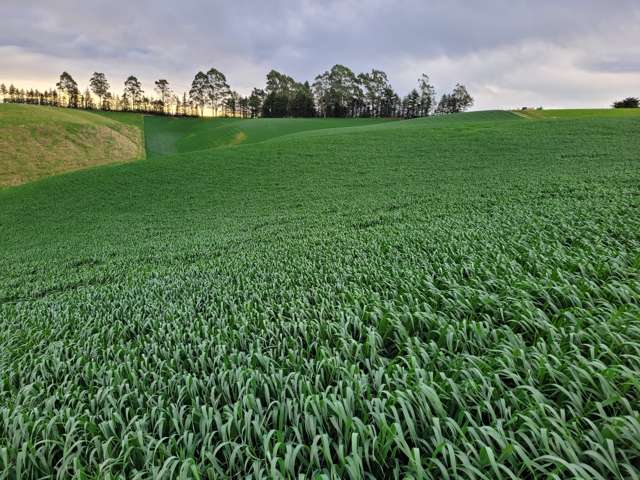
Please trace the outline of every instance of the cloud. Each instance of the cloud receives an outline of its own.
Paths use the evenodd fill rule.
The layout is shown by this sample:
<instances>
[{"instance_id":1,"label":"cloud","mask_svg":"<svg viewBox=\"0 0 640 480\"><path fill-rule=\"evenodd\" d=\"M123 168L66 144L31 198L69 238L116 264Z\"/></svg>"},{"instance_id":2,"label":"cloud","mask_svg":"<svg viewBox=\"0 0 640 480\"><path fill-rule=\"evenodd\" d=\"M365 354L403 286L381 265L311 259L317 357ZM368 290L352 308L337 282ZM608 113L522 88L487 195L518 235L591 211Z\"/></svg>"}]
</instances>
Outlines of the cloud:
<instances>
[{"instance_id":1,"label":"cloud","mask_svg":"<svg viewBox=\"0 0 640 480\"><path fill-rule=\"evenodd\" d=\"M627 73L636 74L640 73L640 57L634 58L626 58L614 57L612 58L606 58L589 60L583 65L587 69L596 72L621 73Z\"/></svg>"},{"instance_id":2,"label":"cloud","mask_svg":"<svg viewBox=\"0 0 640 480\"><path fill-rule=\"evenodd\" d=\"M273 67L302 80L309 80L338 62L361 72L379 67L387 71L395 88L405 95L422 72L429 73L439 90L449 89L458 81L465 82L476 97L478 108L539 104L559 106L603 106L620 96L640 92L640 59L633 50L639 41L640 4L634 0L618 0L613 9L610 1L598 0L529 1L521 0L487 0L481 3L468 0L315 0L225 1L185 0L179 2L164 0L98 0L91 2L75 0L4 0L2 10L5 19L0 34L0 81L40 87L53 85L61 70L68 70L84 86L93 70L104 71L117 91L128 74L136 74L150 91L156 78L168 78L178 92L187 89L196 71L214 66L225 72L233 87L246 94L253 86L263 86L265 73Z\"/></svg>"}]
</instances>

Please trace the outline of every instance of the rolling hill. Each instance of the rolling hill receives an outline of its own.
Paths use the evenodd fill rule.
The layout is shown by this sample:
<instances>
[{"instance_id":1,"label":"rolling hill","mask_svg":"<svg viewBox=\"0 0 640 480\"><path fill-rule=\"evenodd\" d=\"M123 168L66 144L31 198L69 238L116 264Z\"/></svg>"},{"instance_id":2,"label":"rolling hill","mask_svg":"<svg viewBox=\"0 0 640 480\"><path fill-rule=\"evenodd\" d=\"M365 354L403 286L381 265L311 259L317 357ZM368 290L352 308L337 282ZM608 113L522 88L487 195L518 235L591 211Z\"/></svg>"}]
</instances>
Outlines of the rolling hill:
<instances>
[{"instance_id":1,"label":"rolling hill","mask_svg":"<svg viewBox=\"0 0 640 480\"><path fill-rule=\"evenodd\" d=\"M315 119L293 118L258 119L204 118L186 118L146 117L145 122L147 153L151 157L198 151L214 148L234 146L256 143L292 134L311 131L359 126L365 126L390 122L384 119Z\"/></svg>"},{"instance_id":2,"label":"rolling hill","mask_svg":"<svg viewBox=\"0 0 640 480\"><path fill-rule=\"evenodd\" d=\"M20 184L55 174L77 170L97 165L124 162L144 158L144 145L142 135L142 118L137 115L130 115L136 122L123 122L117 120L127 118L127 114L118 114L100 115L82 111L26 105L0 105L0 188Z\"/></svg>"},{"instance_id":3,"label":"rolling hill","mask_svg":"<svg viewBox=\"0 0 640 480\"><path fill-rule=\"evenodd\" d=\"M537 113L534 121L506 112L485 112L376 124L364 122L263 120L247 123L144 118L149 153L146 160L87 169L0 191L0 440L0 476L112 478L566 478L639 478L640 386L640 115L592 111ZM247 139L227 147L241 130Z\"/></svg>"}]
</instances>

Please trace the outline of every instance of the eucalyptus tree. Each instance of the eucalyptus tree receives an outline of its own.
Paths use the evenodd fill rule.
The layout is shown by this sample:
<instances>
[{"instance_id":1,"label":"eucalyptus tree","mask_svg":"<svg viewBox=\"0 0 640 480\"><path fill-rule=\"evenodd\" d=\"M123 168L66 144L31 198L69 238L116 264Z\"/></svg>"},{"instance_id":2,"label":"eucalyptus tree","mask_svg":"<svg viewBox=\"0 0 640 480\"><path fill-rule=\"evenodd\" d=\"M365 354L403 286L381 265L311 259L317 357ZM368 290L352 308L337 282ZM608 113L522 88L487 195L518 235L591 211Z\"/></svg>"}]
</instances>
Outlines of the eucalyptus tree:
<instances>
[{"instance_id":1,"label":"eucalyptus tree","mask_svg":"<svg viewBox=\"0 0 640 480\"><path fill-rule=\"evenodd\" d=\"M242 118L248 118L250 114L249 97L240 97L239 102L239 107L240 113Z\"/></svg>"},{"instance_id":2,"label":"eucalyptus tree","mask_svg":"<svg viewBox=\"0 0 640 480\"><path fill-rule=\"evenodd\" d=\"M249 114L251 118L256 118L261 115L263 108L263 103L266 96L266 92L262 89L254 88L251 94L248 99Z\"/></svg>"},{"instance_id":3,"label":"eucalyptus tree","mask_svg":"<svg viewBox=\"0 0 640 480\"><path fill-rule=\"evenodd\" d=\"M290 103L296 91L300 84L291 77L275 70L271 70L267 75L267 83L265 92L266 94L262 103L262 114L266 117L285 117L290 115Z\"/></svg>"},{"instance_id":4,"label":"eucalyptus tree","mask_svg":"<svg viewBox=\"0 0 640 480\"><path fill-rule=\"evenodd\" d=\"M206 96L208 101L212 108L214 116L217 116L219 107L223 106L224 102L230 93L230 87L224 74L215 68L211 68L206 74L207 81L206 86Z\"/></svg>"},{"instance_id":5,"label":"eucalyptus tree","mask_svg":"<svg viewBox=\"0 0 640 480\"><path fill-rule=\"evenodd\" d=\"M231 91L227 97L224 101L223 104L225 111L225 115L231 114L231 116L235 117L238 111L240 105L239 105L241 97L239 93L235 91Z\"/></svg>"},{"instance_id":6,"label":"eucalyptus tree","mask_svg":"<svg viewBox=\"0 0 640 480\"><path fill-rule=\"evenodd\" d=\"M182 109L180 112L181 115L187 115L187 107L190 107L190 103L188 100L186 92L183 92L182 103ZM191 114L191 111L189 111L189 114Z\"/></svg>"},{"instance_id":7,"label":"eucalyptus tree","mask_svg":"<svg viewBox=\"0 0 640 480\"><path fill-rule=\"evenodd\" d=\"M109 83L104 73L94 72L91 78L90 77L89 85L93 94L99 98L100 104L99 106L102 110L103 106L103 100L109 91L110 87Z\"/></svg>"},{"instance_id":8,"label":"eucalyptus tree","mask_svg":"<svg viewBox=\"0 0 640 480\"><path fill-rule=\"evenodd\" d=\"M169 85L169 82L165 79L160 79L155 82L155 89L156 93L160 96L160 100L162 103L162 112L171 112L170 105L173 93Z\"/></svg>"},{"instance_id":9,"label":"eucalyptus tree","mask_svg":"<svg viewBox=\"0 0 640 480\"><path fill-rule=\"evenodd\" d=\"M436 101L435 87L430 83L430 79L428 75L422 74L418 81L419 103L419 111L417 116L426 116L430 115L435 107Z\"/></svg>"},{"instance_id":10,"label":"eucalyptus tree","mask_svg":"<svg viewBox=\"0 0 640 480\"><path fill-rule=\"evenodd\" d=\"M290 102L290 114L294 117L315 117L315 106L310 84L306 81L304 84L300 84Z\"/></svg>"},{"instance_id":11,"label":"eucalyptus tree","mask_svg":"<svg viewBox=\"0 0 640 480\"><path fill-rule=\"evenodd\" d=\"M82 96L82 108L87 109L93 109L95 105L94 105L92 97L89 88L86 88L83 95Z\"/></svg>"},{"instance_id":12,"label":"eucalyptus tree","mask_svg":"<svg viewBox=\"0 0 640 480\"><path fill-rule=\"evenodd\" d=\"M142 88L141 82L134 76L129 76L126 80L124 84L124 89L123 100L126 104L131 103L132 109L137 110L140 108L140 105L143 100L143 96L144 92Z\"/></svg>"},{"instance_id":13,"label":"eucalyptus tree","mask_svg":"<svg viewBox=\"0 0 640 480\"><path fill-rule=\"evenodd\" d=\"M454 89L452 95L453 100L455 107L455 112L462 112L468 110L474 104L474 100L467 90L465 86L458 83Z\"/></svg>"},{"instance_id":14,"label":"eucalyptus tree","mask_svg":"<svg viewBox=\"0 0 640 480\"><path fill-rule=\"evenodd\" d=\"M384 71L373 69L370 73L360 74L359 77L361 84L364 89L364 95L366 107L369 116L378 117L376 116L381 116L383 99L387 90L391 88L387 75Z\"/></svg>"},{"instance_id":15,"label":"eucalyptus tree","mask_svg":"<svg viewBox=\"0 0 640 480\"><path fill-rule=\"evenodd\" d=\"M436 113L441 114L445 114L456 113L465 111L473 105L474 101L472 97L464 86L460 84L457 84L452 93L448 94L443 94L440 101L437 106Z\"/></svg>"},{"instance_id":16,"label":"eucalyptus tree","mask_svg":"<svg viewBox=\"0 0 640 480\"><path fill-rule=\"evenodd\" d=\"M323 116L338 117L355 116L355 112L357 105L358 92L361 88L357 76L348 67L338 64L332 67L330 71L326 71L316 77L314 84L314 91L316 95L316 100L322 111Z\"/></svg>"},{"instance_id":17,"label":"eucalyptus tree","mask_svg":"<svg viewBox=\"0 0 640 480\"><path fill-rule=\"evenodd\" d=\"M102 99L101 104L101 108L102 110L109 111L113 109L114 99L114 98L111 92L107 92Z\"/></svg>"},{"instance_id":18,"label":"eucalyptus tree","mask_svg":"<svg viewBox=\"0 0 640 480\"><path fill-rule=\"evenodd\" d=\"M313 91L317 108L318 114L323 117L327 117L329 108L329 103L330 99L329 97L330 85L328 72L324 72L316 77L313 84Z\"/></svg>"},{"instance_id":19,"label":"eucalyptus tree","mask_svg":"<svg viewBox=\"0 0 640 480\"><path fill-rule=\"evenodd\" d=\"M67 104L68 108L77 108L78 102L79 91L77 82L75 81L69 73L65 71L61 75L59 80L56 84L57 90L61 92L62 95L66 96Z\"/></svg>"},{"instance_id":20,"label":"eucalyptus tree","mask_svg":"<svg viewBox=\"0 0 640 480\"><path fill-rule=\"evenodd\" d=\"M201 70L194 76L189 93L189 98L192 104L196 109L196 115L198 115L198 106L200 109L199 114L204 116L204 110L207 99L207 95L208 77Z\"/></svg>"},{"instance_id":21,"label":"eucalyptus tree","mask_svg":"<svg viewBox=\"0 0 640 480\"><path fill-rule=\"evenodd\" d=\"M380 111L379 116L384 117L395 117L399 115L399 113L401 102L400 98L396 92L390 87L392 86L387 86L383 91L381 102Z\"/></svg>"},{"instance_id":22,"label":"eucalyptus tree","mask_svg":"<svg viewBox=\"0 0 640 480\"><path fill-rule=\"evenodd\" d=\"M402 114L405 118L413 118L421 116L421 97L418 90L414 89L403 99L402 106L403 111Z\"/></svg>"}]
</instances>

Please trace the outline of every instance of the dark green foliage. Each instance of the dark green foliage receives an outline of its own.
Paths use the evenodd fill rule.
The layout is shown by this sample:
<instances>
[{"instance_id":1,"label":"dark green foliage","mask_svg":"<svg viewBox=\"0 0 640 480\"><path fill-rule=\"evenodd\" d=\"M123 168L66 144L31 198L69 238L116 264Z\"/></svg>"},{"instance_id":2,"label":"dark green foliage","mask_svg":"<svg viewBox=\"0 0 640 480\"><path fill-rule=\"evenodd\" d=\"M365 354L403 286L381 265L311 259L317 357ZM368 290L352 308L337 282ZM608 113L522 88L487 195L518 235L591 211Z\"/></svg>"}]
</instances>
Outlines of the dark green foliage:
<instances>
[{"instance_id":1,"label":"dark green foliage","mask_svg":"<svg viewBox=\"0 0 640 480\"><path fill-rule=\"evenodd\" d=\"M0 192L0 476L15 478L323 478L629 479L640 476L640 255L640 115L550 113L528 120L506 112L467 114L298 134L240 147L190 153L62 176Z\"/></svg>"},{"instance_id":2,"label":"dark green foliage","mask_svg":"<svg viewBox=\"0 0 640 480\"><path fill-rule=\"evenodd\" d=\"M264 91L265 90L254 88L248 100L248 105L250 112L250 117L253 118L260 116L262 110L264 99L266 95Z\"/></svg>"},{"instance_id":3,"label":"dark green foliage","mask_svg":"<svg viewBox=\"0 0 640 480\"><path fill-rule=\"evenodd\" d=\"M207 75L200 71L195 76L189 92L189 99L191 103L196 109L196 113L202 115L204 114L204 109L207 99L207 90L208 80Z\"/></svg>"},{"instance_id":4,"label":"dark green foliage","mask_svg":"<svg viewBox=\"0 0 640 480\"><path fill-rule=\"evenodd\" d=\"M436 110L436 113L441 114L447 114L464 112L472 106L474 102L474 100L463 85L457 84L452 93L450 94L444 94L441 99Z\"/></svg>"},{"instance_id":5,"label":"dark green foliage","mask_svg":"<svg viewBox=\"0 0 640 480\"><path fill-rule=\"evenodd\" d=\"M314 117L316 113L313 96L309 83L306 82L297 88L290 105L290 112L293 117Z\"/></svg>"},{"instance_id":6,"label":"dark green foliage","mask_svg":"<svg viewBox=\"0 0 640 480\"><path fill-rule=\"evenodd\" d=\"M269 118L279 118L292 116L290 106L296 91L300 88L300 84L291 77L273 70L267 74L267 84L265 92L266 95L262 103L262 116Z\"/></svg>"},{"instance_id":7,"label":"dark green foliage","mask_svg":"<svg viewBox=\"0 0 640 480\"><path fill-rule=\"evenodd\" d=\"M613 107L616 108L639 108L640 104L640 99L639 99L635 97L628 97L623 100L614 102Z\"/></svg>"}]
</instances>

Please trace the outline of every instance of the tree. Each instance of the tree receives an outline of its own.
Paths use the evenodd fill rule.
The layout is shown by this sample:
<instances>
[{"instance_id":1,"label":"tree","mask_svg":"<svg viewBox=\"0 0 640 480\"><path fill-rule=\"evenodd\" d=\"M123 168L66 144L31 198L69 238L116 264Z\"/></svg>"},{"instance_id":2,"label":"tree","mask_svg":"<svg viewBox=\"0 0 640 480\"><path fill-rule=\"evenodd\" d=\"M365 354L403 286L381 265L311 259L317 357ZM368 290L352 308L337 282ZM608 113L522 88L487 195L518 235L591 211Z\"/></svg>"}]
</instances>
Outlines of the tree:
<instances>
[{"instance_id":1,"label":"tree","mask_svg":"<svg viewBox=\"0 0 640 480\"><path fill-rule=\"evenodd\" d=\"M619 109L622 108L639 108L640 106L640 99L639 99L635 97L629 97L619 101L617 101L613 103L613 108Z\"/></svg>"},{"instance_id":2,"label":"tree","mask_svg":"<svg viewBox=\"0 0 640 480\"><path fill-rule=\"evenodd\" d=\"M265 117L285 117L290 115L290 102L299 84L291 77L271 69L267 76L266 95L262 103L262 115Z\"/></svg>"},{"instance_id":3,"label":"tree","mask_svg":"<svg viewBox=\"0 0 640 480\"><path fill-rule=\"evenodd\" d=\"M451 95L447 94L443 94L439 102L435 111L436 114L445 114L454 113L454 107Z\"/></svg>"},{"instance_id":4,"label":"tree","mask_svg":"<svg viewBox=\"0 0 640 480\"><path fill-rule=\"evenodd\" d=\"M436 101L435 92L435 88L431 84L428 75L422 74L418 81L419 99L419 110L416 116L427 116L431 114L435 106Z\"/></svg>"},{"instance_id":5,"label":"tree","mask_svg":"<svg viewBox=\"0 0 640 480\"><path fill-rule=\"evenodd\" d=\"M239 104L241 98L238 92L232 90L224 102L225 111L225 115L231 114L231 116L235 117L239 108Z\"/></svg>"},{"instance_id":6,"label":"tree","mask_svg":"<svg viewBox=\"0 0 640 480\"><path fill-rule=\"evenodd\" d=\"M101 109L107 111L111 110L113 108L112 106L113 100L113 96L110 92L106 92L101 102Z\"/></svg>"},{"instance_id":7,"label":"tree","mask_svg":"<svg viewBox=\"0 0 640 480\"><path fill-rule=\"evenodd\" d=\"M160 96L160 101L162 102L162 106L161 113L165 111L169 106L170 100L172 96L172 91L167 80L163 79L155 81L155 90Z\"/></svg>"},{"instance_id":8,"label":"tree","mask_svg":"<svg viewBox=\"0 0 640 480\"><path fill-rule=\"evenodd\" d=\"M358 105L357 98L361 97L361 87L357 77L349 68L339 64L333 66L331 70L317 76L314 83L314 91L316 95L316 100L323 116L338 117L355 116L355 111Z\"/></svg>"},{"instance_id":9,"label":"tree","mask_svg":"<svg viewBox=\"0 0 640 480\"><path fill-rule=\"evenodd\" d=\"M91 95L89 88L87 88L84 93L82 97L82 107L85 109L93 109L94 107L93 101Z\"/></svg>"},{"instance_id":10,"label":"tree","mask_svg":"<svg viewBox=\"0 0 640 480\"><path fill-rule=\"evenodd\" d=\"M436 113L441 114L446 114L462 112L473 106L473 99L464 86L458 83L451 94L444 94L441 99L436 110Z\"/></svg>"},{"instance_id":11,"label":"tree","mask_svg":"<svg viewBox=\"0 0 640 480\"><path fill-rule=\"evenodd\" d=\"M382 71L373 69L370 73L359 75L359 80L365 91L365 101L366 115L375 117L381 115L381 111L384 94L390 87L389 81L386 73Z\"/></svg>"},{"instance_id":12,"label":"tree","mask_svg":"<svg viewBox=\"0 0 640 480\"><path fill-rule=\"evenodd\" d=\"M397 117L399 108L401 102L399 97L391 87L392 86L387 86L383 92L380 111L380 117Z\"/></svg>"},{"instance_id":13,"label":"tree","mask_svg":"<svg viewBox=\"0 0 640 480\"><path fill-rule=\"evenodd\" d=\"M100 102L100 108L103 109L103 99L107 94L110 88L109 84L104 73L94 72L90 80L89 84L92 92L99 98Z\"/></svg>"},{"instance_id":14,"label":"tree","mask_svg":"<svg viewBox=\"0 0 640 480\"><path fill-rule=\"evenodd\" d=\"M248 105L250 113L251 118L255 118L259 116L263 109L263 104L266 94L264 90L260 89L254 88L251 94L248 99Z\"/></svg>"},{"instance_id":15,"label":"tree","mask_svg":"<svg viewBox=\"0 0 640 480\"><path fill-rule=\"evenodd\" d=\"M200 70L195 76L192 82L191 88L189 92L189 97L192 103L196 108L196 115L198 114L197 109L200 106L200 115L204 115L204 108L206 103L207 97L207 92L208 80L207 76Z\"/></svg>"},{"instance_id":16,"label":"tree","mask_svg":"<svg viewBox=\"0 0 640 480\"><path fill-rule=\"evenodd\" d=\"M70 108L77 108L79 92L77 82L72 78L70 74L65 71L61 74L60 79L58 83L56 83L56 87L62 94L66 95L67 101L67 106Z\"/></svg>"},{"instance_id":17,"label":"tree","mask_svg":"<svg viewBox=\"0 0 640 480\"><path fill-rule=\"evenodd\" d=\"M321 116L326 118L329 110L329 95L330 85L328 72L324 72L316 77L313 84L313 91L318 109L318 114Z\"/></svg>"},{"instance_id":18,"label":"tree","mask_svg":"<svg viewBox=\"0 0 640 480\"><path fill-rule=\"evenodd\" d=\"M413 118L421 116L422 107L421 104L421 97L417 89L413 89L403 100L402 104L403 108L403 116L406 118Z\"/></svg>"},{"instance_id":19,"label":"tree","mask_svg":"<svg viewBox=\"0 0 640 480\"><path fill-rule=\"evenodd\" d=\"M291 101L290 112L293 117L315 117L315 108L313 96L309 83L307 82L299 86Z\"/></svg>"},{"instance_id":20,"label":"tree","mask_svg":"<svg viewBox=\"0 0 640 480\"><path fill-rule=\"evenodd\" d=\"M123 102L128 105L130 103L134 110L138 110L143 99L143 91L141 83L135 76L129 76L124 83L124 87Z\"/></svg>"},{"instance_id":21,"label":"tree","mask_svg":"<svg viewBox=\"0 0 640 480\"><path fill-rule=\"evenodd\" d=\"M213 115L217 117L218 108L223 105L224 101L230 93L230 88L227 82L225 75L221 72L214 68L211 68L207 73L206 94L213 111Z\"/></svg>"},{"instance_id":22,"label":"tree","mask_svg":"<svg viewBox=\"0 0 640 480\"><path fill-rule=\"evenodd\" d=\"M453 91L452 95L455 106L455 112L463 112L473 106L474 100L468 92L465 86L461 84L457 84Z\"/></svg>"},{"instance_id":23,"label":"tree","mask_svg":"<svg viewBox=\"0 0 640 480\"><path fill-rule=\"evenodd\" d=\"M249 102L249 98L247 97L240 97L238 104L239 103L240 114L242 118L247 118L249 115L250 109Z\"/></svg>"},{"instance_id":24,"label":"tree","mask_svg":"<svg viewBox=\"0 0 640 480\"><path fill-rule=\"evenodd\" d=\"M151 107L153 112L159 114L163 114L165 110L165 105L163 101L159 99L158 99L151 101Z\"/></svg>"},{"instance_id":25,"label":"tree","mask_svg":"<svg viewBox=\"0 0 640 480\"><path fill-rule=\"evenodd\" d=\"M8 92L7 88L3 82L1 85L0 83L0 94L2 98L3 103Z\"/></svg>"}]
</instances>

